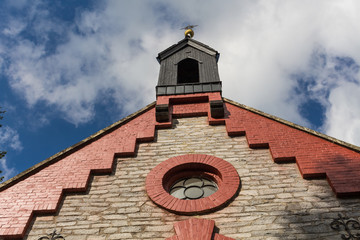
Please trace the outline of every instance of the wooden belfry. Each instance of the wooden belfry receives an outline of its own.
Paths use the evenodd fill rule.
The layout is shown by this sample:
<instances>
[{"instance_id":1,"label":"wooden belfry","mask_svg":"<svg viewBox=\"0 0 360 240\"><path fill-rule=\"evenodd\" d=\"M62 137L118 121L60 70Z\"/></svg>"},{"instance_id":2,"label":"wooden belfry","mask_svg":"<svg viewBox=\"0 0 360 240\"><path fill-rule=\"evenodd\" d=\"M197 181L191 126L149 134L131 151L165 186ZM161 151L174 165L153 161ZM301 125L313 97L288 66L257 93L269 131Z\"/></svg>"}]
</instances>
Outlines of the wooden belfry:
<instances>
[{"instance_id":1,"label":"wooden belfry","mask_svg":"<svg viewBox=\"0 0 360 240\"><path fill-rule=\"evenodd\" d=\"M220 55L216 50L192 38L194 34L192 28L196 26L189 26L184 28L185 30L185 38L167 49L159 53L157 59L160 64L160 70L158 82L156 89L156 97L161 96L178 95L217 92L221 94L222 88L219 76L217 63ZM217 118L223 117L223 105L222 101L218 102L210 102L212 109L212 117ZM167 121L168 110L168 106L157 106L157 121Z\"/></svg>"}]
</instances>

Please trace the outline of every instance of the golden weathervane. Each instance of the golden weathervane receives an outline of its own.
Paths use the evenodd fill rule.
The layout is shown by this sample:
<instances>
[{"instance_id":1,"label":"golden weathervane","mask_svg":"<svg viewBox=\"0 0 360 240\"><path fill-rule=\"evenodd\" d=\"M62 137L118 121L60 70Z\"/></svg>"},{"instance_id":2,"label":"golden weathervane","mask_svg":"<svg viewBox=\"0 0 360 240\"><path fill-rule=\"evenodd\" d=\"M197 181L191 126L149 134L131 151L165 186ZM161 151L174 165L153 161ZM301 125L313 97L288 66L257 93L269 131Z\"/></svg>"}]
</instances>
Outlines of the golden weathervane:
<instances>
[{"instance_id":1,"label":"golden weathervane","mask_svg":"<svg viewBox=\"0 0 360 240\"><path fill-rule=\"evenodd\" d=\"M189 25L185 27L180 29L181 30L185 30L185 34L184 32L186 38L191 38L194 36L194 32L195 31L191 30L197 26L199 25Z\"/></svg>"}]
</instances>

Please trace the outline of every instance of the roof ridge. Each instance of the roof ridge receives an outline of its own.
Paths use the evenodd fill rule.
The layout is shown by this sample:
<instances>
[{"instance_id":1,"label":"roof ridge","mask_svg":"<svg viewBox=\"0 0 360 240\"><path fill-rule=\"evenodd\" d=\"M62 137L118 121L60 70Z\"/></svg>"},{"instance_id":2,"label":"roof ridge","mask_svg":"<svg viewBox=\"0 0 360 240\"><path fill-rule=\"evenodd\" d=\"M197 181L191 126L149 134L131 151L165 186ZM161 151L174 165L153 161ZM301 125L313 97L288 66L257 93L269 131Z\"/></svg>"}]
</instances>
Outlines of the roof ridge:
<instances>
[{"instance_id":1,"label":"roof ridge","mask_svg":"<svg viewBox=\"0 0 360 240\"><path fill-rule=\"evenodd\" d=\"M163 60L165 59L175 52L176 52L187 46L190 46L198 49L205 52L210 55L215 55L218 60L220 54L213 48L203 43L193 39L184 38L177 43L172 45L164 50L160 52L156 58L157 59L159 63Z\"/></svg>"}]
</instances>

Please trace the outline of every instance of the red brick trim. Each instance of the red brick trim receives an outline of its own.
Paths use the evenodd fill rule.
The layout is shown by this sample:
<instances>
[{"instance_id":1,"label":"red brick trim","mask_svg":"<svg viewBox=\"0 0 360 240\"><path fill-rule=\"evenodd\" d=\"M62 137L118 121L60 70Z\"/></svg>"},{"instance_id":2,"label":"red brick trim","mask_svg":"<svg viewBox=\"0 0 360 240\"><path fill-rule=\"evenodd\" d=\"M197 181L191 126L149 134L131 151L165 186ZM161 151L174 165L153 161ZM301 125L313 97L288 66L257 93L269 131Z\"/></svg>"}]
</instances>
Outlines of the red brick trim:
<instances>
[{"instance_id":1,"label":"red brick trim","mask_svg":"<svg viewBox=\"0 0 360 240\"><path fill-rule=\"evenodd\" d=\"M126 157L135 155L136 146L137 142L152 141L155 135L155 109L153 104L135 115L100 132L92 138L82 142L73 149L67 150L57 158L53 158L27 173L26 176L19 178L11 186L0 191L0 238L9 239L15 239L22 238L33 216L37 214L41 214L45 213L50 214L56 212L65 193L70 192L84 192L88 187L91 174L104 173L111 173L113 167L114 157Z\"/></svg>"},{"instance_id":2,"label":"red brick trim","mask_svg":"<svg viewBox=\"0 0 360 240\"><path fill-rule=\"evenodd\" d=\"M208 116L208 121L210 125L225 124L229 136L246 136L250 148L268 148L272 155L274 162L278 163L291 162L296 162L303 178L307 179L318 178L326 178L337 197L360 196L360 153L360 148L306 128L297 125L246 106L224 98L225 111L225 115L223 119L215 119L211 117L209 102L222 99L220 93L216 92L214 93L207 93L183 95L161 96L157 97L157 104L164 103L169 104L170 111L169 112L170 117ZM161 126L171 126L171 122L158 124L157 122L157 129Z\"/></svg>"},{"instance_id":3,"label":"red brick trim","mask_svg":"<svg viewBox=\"0 0 360 240\"><path fill-rule=\"evenodd\" d=\"M215 223L213 220L194 218L174 223L174 228L176 235L166 239L167 240L223 240L235 240L232 238L226 237L217 233L213 234Z\"/></svg>"},{"instance_id":4,"label":"red brick trim","mask_svg":"<svg viewBox=\"0 0 360 240\"><path fill-rule=\"evenodd\" d=\"M151 104L138 112L118 122L35 166L14 178L0 185L0 237L13 239L22 237L34 214L49 213L55 213L65 192L84 192L88 185L91 173L108 173L112 172L114 156L134 156L136 142L149 141L154 139L155 128L168 128L172 126L171 120L173 115L179 117L208 115L209 125L220 124L225 124L229 135L234 136L245 135L251 148L268 147L275 162L296 161L301 173L304 178L326 177L337 197L360 196L360 148L296 125L237 103L224 99L226 111L225 119L215 119L211 117L209 101L220 100L222 96L218 93L194 94L170 96L159 96L156 104L165 103L169 104L169 122L159 123L155 121L155 104ZM36 194L28 194L29 191Z\"/></svg>"},{"instance_id":5,"label":"red brick trim","mask_svg":"<svg viewBox=\"0 0 360 240\"><path fill-rule=\"evenodd\" d=\"M222 96L221 96L220 92L211 92L209 93L203 93L180 95L162 96L158 96L156 104L168 104L170 109L169 114L169 122L165 122L157 123L157 128L161 128L162 126L167 127L171 127L171 121L172 117L176 118L187 117L204 116L208 116L208 120L210 125L214 125L225 124L225 119L212 118L210 112L211 114L210 107L210 101L222 100Z\"/></svg>"},{"instance_id":6,"label":"red brick trim","mask_svg":"<svg viewBox=\"0 0 360 240\"><path fill-rule=\"evenodd\" d=\"M271 154L274 161L278 163L289 162L296 162L297 165L303 178L307 179L320 178L326 178L337 197L360 196L360 154L354 148L353 150L339 144L323 138L298 127L289 125L264 115L233 104L225 102L226 108L229 113L226 119L226 128L228 135L233 136L245 135L250 148L269 148Z\"/></svg>"},{"instance_id":7,"label":"red brick trim","mask_svg":"<svg viewBox=\"0 0 360 240\"><path fill-rule=\"evenodd\" d=\"M240 187L240 179L236 170L231 164L222 159L213 156L201 154L188 154L190 155L185 155L173 157L161 163L151 170L146 179L146 190L151 200L156 204L172 212L180 214L198 214L216 210L226 205L234 198ZM214 179L218 185L218 191L208 197L195 200L182 200L171 196L168 192L169 187L177 180L193 173L202 173Z\"/></svg>"}]
</instances>

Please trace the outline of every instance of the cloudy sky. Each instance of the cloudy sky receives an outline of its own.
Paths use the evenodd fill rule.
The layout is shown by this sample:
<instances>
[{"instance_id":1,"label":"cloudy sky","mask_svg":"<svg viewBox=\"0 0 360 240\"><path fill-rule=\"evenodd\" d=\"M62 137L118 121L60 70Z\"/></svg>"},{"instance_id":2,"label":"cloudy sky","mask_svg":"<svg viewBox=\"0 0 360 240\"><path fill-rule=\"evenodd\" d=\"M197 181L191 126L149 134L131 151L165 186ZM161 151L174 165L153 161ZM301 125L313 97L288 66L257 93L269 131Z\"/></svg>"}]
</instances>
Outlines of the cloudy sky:
<instances>
[{"instance_id":1,"label":"cloudy sky","mask_svg":"<svg viewBox=\"0 0 360 240\"><path fill-rule=\"evenodd\" d=\"M121 1L83 1L0 0L0 105L5 112L0 131L0 149L8 152L5 158L0 160L0 168L7 179L98 131L155 100L155 89L159 68L155 58L159 52L182 39L184 33L179 29L189 24L197 24L194 38L216 49L221 54L219 64L220 77L223 83L223 96L244 104L329 135L356 145L360 145L360 1L340 0L300 0L218 1L214 0L200 1L140 1L135 0Z\"/></svg>"}]
</instances>

